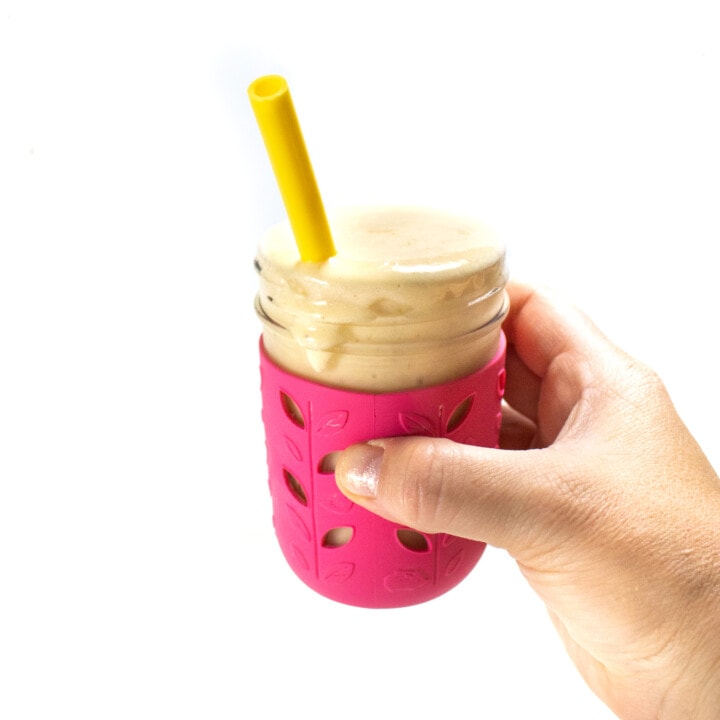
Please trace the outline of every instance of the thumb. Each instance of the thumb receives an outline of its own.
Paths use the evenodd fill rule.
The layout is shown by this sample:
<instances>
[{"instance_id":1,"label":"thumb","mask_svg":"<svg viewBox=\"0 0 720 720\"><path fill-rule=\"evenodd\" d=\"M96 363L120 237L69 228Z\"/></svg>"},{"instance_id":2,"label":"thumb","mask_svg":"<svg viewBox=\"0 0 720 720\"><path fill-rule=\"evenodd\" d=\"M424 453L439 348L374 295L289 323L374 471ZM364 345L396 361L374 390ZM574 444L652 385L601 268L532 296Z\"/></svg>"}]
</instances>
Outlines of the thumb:
<instances>
[{"instance_id":1,"label":"thumb","mask_svg":"<svg viewBox=\"0 0 720 720\"><path fill-rule=\"evenodd\" d=\"M444 438L398 437L351 446L341 453L335 468L336 481L341 491L356 503L385 518L423 532L446 533L481 541L506 549L518 559L529 548L538 549L537 544L551 539L559 541L558 532L571 523L563 523L571 509L562 505L574 494L567 489L573 484L567 479L577 475L568 468L567 459L552 447L537 450L511 451L463 445Z\"/></svg>"}]
</instances>

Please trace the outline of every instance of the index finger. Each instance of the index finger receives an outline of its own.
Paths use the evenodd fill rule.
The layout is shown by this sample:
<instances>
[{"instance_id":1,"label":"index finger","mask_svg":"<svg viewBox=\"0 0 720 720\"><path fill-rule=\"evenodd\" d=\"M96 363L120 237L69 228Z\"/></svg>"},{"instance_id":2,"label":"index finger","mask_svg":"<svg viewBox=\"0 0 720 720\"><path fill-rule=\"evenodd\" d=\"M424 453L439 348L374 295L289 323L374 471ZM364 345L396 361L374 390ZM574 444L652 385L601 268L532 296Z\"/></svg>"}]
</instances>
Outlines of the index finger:
<instances>
[{"instance_id":1,"label":"index finger","mask_svg":"<svg viewBox=\"0 0 720 720\"><path fill-rule=\"evenodd\" d=\"M510 310L503 327L508 340L506 400L514 408L537 424L548 441L552 440L591 380L592 358L600 352L603 337L589 319L571 304L552 291L512 281L507 287L510 300Z\"/></svg>"},{"instance_id":2,"label":"index finger","mask_svg":"<svg viewBox=\"0 0 720 720\"><path fill-rule=\"evenodd\" d=\"M595 345L601 334L594 324L578 309L551 290L517 282L509 282L506 288L510 299L510 309L503 327L509 343L513 345L523 363L536 375L541 378L545 376L551 363L563 353L569 353L579 358L586 357L590 347Z\"/></svg>"}]
</instances>

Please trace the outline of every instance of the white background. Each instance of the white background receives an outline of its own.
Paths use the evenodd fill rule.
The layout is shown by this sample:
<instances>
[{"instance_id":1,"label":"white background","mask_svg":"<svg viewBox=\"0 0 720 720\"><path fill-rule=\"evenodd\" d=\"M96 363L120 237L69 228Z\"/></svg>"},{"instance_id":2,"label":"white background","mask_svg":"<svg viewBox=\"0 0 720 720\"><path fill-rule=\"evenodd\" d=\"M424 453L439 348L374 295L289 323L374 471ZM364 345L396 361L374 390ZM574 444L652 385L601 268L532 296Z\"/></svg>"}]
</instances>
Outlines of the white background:
<instances>
[{"instance_id":1,"label":"white background","mask_svg":"<svg viewBox=\"0 0 720 720\"><path fill-rule=\"evenodd\" d=\"M305 589L281 559L271 528L260 421L252 260L259 234L285 214L245 94L253 78L271 72L287 76L326 205L366 202L414 202L471 212L492 225L508 244L512 275L559 288L584 308L613 339L660 371L687 422L717 467L717 245L720 238L720 31L714 2L443 1L210 0L203 2L0 2L0 718L286 718L529 718L605 720L613 716L587 689L565 655L539 603L504 552L490 548L470 578L440 600L402 611L365 611L334 604Z\"/></svg>"}]
</instances>

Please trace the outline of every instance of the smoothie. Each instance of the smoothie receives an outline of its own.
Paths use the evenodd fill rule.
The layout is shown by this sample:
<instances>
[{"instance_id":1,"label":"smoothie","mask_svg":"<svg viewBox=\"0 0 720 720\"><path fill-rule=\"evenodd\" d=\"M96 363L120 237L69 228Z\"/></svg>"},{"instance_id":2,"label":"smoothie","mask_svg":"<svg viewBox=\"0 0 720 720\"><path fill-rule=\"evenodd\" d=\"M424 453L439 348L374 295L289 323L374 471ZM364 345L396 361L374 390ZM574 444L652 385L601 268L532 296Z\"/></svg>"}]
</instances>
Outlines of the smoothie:
<instances>
[{"instance_id":1,"label":"smoothie","mask_svg":"<svg viewBox=\"0 0 720 720\"><path fill-rule=\"evenodd\" d=\"M432 209L402 207L363 207L340 210L328 215L337 254L322 263L302 262L288 222L273 227L262 240L255 260L260 280L255 309L263 322L263 341L266 352L281 367L294 374L329 386L368 392L389 392L429 386L460 378L482 367L497 350L502 322L507 312L505 248L486 226L470 218Z\"/></svg>"}]
</instances>

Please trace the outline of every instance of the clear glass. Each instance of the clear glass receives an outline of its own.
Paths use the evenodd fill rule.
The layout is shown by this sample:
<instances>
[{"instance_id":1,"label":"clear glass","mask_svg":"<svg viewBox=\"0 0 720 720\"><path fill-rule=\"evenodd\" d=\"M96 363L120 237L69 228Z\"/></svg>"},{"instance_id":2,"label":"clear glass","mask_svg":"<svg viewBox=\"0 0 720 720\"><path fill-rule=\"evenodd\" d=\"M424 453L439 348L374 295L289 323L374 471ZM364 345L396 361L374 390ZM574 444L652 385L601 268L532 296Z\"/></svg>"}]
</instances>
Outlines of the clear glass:
<instances>
[{"instance_id":1,"label":"clear glass","mask_svg":"<svg viewBox=\"0 0 720 720\"><path fill-rule=\"evenodd\" d=\"M359 208L330 216L339 255L324 264L301 263L294 255L289 227L279 226L270 231L261 245L255 262L260 282L254 307L263 325L263 342L267 354L288 372L331 386L370 392L390 392L439 384L465 376L485 365L497 350L503 320L508 312L508 299L504 289L507 277L504 250L486 228L469 219L420 208Z\"/></svg>"}]
</instances>

